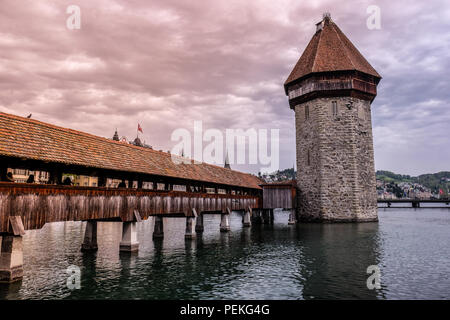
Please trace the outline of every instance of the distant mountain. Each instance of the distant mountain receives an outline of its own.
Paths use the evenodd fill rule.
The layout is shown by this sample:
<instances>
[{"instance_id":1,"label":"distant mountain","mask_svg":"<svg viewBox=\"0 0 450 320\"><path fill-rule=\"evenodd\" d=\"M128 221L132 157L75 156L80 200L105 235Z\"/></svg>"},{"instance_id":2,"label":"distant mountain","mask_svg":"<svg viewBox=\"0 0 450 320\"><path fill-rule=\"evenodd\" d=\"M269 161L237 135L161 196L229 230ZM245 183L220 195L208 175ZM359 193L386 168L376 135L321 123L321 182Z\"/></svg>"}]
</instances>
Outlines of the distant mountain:
<instances>
[{"instance_id":1,"label":"distant mountain","mask_svg":"<svg viewBox=\"0 0 450 320\"><path fill-rule=\"evenodd\" d=\"M450 171L444 171L432 174L426 174L420 175L416 177L408 175L395 174L394 172L378 170L380 171L376 171L376 175L377 179L387 182L399 183L402 182L418 183L432 190L432 192L438 193L440 188L447 194L449 193L450 185Z\"/></svg>"}]
</instances>

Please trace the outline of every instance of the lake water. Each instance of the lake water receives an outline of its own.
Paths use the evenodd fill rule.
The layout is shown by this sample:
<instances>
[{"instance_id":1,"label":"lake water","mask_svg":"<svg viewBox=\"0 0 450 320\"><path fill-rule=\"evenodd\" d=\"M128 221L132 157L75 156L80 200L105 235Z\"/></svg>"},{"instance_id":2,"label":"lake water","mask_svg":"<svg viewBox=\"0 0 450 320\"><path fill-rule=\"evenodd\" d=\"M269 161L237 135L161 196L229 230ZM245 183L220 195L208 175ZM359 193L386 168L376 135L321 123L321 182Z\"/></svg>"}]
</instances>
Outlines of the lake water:
<instances>
[{"instance_id":1,"label":"lake water","mask_svg":"<svg viewBox=\"0 0 450 320\"><path fill-rule=\"evenodd\" d=\"M184 241L185 218L164 219L165 237L163 241L152 241L153 218L138 224L139 252L135 254L120 254L118 249L121 235L121 223L103 222L98 224L98 253L80 253L85 223L71 222L46 224L41 230L30 230L24 237L24 278L22 282L9 285L0 285L0 299L253 299L450 299L450 212L449 208L435 209L390 208L379 210L379 223L343 224L302 224L287 226L288 212L276 212L274 225L255 225L251 228L242 228L240 213L231 214L231 233L219 233L220 215L206 215L204 235L193 241ZM67 277L66 268L71 265L77 265L81 271L81 289L72 291L66 286ZM367 287L367 267L376 264L381 270L381 289L371 291Z\"/></svg>"}]
</instances>

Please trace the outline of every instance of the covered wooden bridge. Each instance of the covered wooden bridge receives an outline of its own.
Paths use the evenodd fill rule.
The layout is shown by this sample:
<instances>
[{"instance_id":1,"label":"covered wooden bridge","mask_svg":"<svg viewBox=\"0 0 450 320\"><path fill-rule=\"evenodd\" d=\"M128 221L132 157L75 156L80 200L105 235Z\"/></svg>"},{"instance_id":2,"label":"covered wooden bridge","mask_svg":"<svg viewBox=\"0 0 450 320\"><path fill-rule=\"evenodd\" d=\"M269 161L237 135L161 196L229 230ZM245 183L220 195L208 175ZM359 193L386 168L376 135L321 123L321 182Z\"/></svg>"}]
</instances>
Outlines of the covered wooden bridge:
<instances>
[{"instance_id":1,"label":"covered wooden bridge","mask_svg":"<svg viewBox=\"0 0 450 320\"><path fill-rule=\"evenodd\" d=\"M22 236L27 229L40 229L45 223L61 221L88 221L82 250L97 250L96 230L98 221L123 221L123 232L120 251L134 251L138 249L135 223L155 215L154 238L163 237L163 217L186 217L186 238L190 239L203 230L203 214L215 213L222 214L220 231L229 231L228 214L234 210L244 211L243 221L245 226L250 226L250 212L262 206L261 180L252 175L204 163L194 164L191 160L167 153L108 139L30 119L0 112L0 233L1 237L0 282L14 281L22 278ZM11 182L8 173L11 168L48 172L49 178L45 184ZM67 174L83 175L97 177L98 186L94 187L63 185L63 177ZM126 188L109 188L107 182L111 179L124 180Z\"/></svg>"}]
</instances>

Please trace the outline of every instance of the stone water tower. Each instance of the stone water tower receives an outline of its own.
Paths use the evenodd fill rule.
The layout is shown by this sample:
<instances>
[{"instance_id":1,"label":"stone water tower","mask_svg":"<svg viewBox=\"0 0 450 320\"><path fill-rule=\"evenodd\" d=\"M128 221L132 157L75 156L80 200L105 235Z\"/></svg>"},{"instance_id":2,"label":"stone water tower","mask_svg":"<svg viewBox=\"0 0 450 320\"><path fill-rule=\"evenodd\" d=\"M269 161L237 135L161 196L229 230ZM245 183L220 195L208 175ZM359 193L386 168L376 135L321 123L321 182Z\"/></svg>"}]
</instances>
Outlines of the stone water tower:
<instances>
[{"instance_id":1,"label":"stone water tower","mask_svg":"<svg viewBox=\"0 0 450 320\"><path fill-rule=\"evenodd\" d=\"M381 77L331 19L329 14L325 14L322 21L316 24L317 28L315 33L285 83L285 91L289 98L290 108L295 111L296 135L298 202L297 218L301 221L338 222L377 221L377 202L371 117L371 103L377 95L376 89Z\"/></svg>"}]
</instances>

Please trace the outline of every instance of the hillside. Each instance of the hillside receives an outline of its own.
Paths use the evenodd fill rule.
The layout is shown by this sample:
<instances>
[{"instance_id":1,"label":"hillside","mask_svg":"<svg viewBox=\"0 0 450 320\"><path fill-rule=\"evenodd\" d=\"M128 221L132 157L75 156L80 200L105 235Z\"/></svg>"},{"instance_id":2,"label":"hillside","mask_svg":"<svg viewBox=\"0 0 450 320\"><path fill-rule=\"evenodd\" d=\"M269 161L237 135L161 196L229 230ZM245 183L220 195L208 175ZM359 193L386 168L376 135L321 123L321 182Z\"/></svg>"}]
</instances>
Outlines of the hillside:
<instances>
[{"instance_id":1,"label":"hillside","mask_svg":"<svg viewBox=\"0 0 450 320\"><path fill-rule=\"evenodd\" d=\"M378 170L380 171L376 171L376 176L377 180L384 181L393 185L398 184L403 182L416 183L428 188L434 193L438 193L441 188L445 195L449 194L450 186L450 171L445 171L432 174L425 174L414 177L415 176L397 174L389 171ZM259 175L258 176L268 182L286 181L287 180L296 179L296 171L292 168L281 170L269 174Z\"/></svg>"},{"instance_id":2,"label":"hillside","mask_svg":"<svg viewBox=\"0 0 450 320\"><path fill-rule=\"evenodd\" d=\"M296 179L296 170L295 172L293 168L287 168L289 169L279 170L278 171L268 174L264 174L258 173L258 176L267 182L275 182L291 180Z\"/></svg>"},{"instance_id":3,"label":"hillside","mask_svg":"<svg viewBox=\"0 0 450 320\"><path fill-rule=\"evenodd\" d=\"M432 174L425 174L415 177L408 175L395 174L394 172L378 170L376 174L377 179L382 181L395 183L397 184L402 182L417 183L422 185L428 188L433 192L437 193L441 188L445 194L449 194L450 184L450 171L444 171Z\"/></svg>"}]
</instances>

